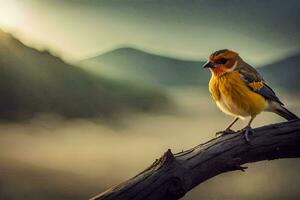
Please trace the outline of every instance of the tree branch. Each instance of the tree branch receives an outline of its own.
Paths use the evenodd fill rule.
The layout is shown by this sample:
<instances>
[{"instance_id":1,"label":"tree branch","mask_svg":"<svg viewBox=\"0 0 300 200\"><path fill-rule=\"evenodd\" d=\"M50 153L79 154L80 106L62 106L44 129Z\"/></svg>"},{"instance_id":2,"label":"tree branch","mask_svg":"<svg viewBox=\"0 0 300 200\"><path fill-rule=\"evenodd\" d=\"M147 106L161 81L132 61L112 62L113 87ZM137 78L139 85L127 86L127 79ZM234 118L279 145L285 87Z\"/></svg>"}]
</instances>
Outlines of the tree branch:
<instances>
[{"instance_id":1,"label":"tree branch","mask_svg":"<svg viewBox=\"0 0 300 200\"><path fill-rule=\"evenodd\" d=\"M254 130L254 134L250 137L251 141L247 143L242 134L238 133L224 136L216 138L190 149L173 155L169 149L161 158L156 160L151 166L136 176L115 187L111 188L90 200L175 200L184 196L187 192L203 182L221 173L237 170L244 171L247 167L240 166L246 163L283 158L293 158L300 157L300 119L292 121L261 127Z\"/></svg>"}]
</instances>

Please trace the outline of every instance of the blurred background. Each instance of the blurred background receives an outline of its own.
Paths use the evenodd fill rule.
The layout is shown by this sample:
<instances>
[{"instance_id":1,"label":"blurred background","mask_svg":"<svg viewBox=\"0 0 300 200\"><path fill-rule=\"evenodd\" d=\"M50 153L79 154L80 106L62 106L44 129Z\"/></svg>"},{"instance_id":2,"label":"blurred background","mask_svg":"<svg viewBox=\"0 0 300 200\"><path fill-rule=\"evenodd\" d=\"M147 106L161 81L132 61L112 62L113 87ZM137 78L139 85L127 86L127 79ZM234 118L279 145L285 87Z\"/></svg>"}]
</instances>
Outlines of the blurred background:
<instances>
[{"instance_id":1,"label":"blurred background","mask_svg":"<svg viewBox=\"0 0 300 200\"><path fill-rule=\"evenodd\" d=\"M237 51L243 59L257 68L291 111L300 115L300 11L300 1L296 0L255 0L249 1L241 0L70 0L0 0L0 200L75 200L86 199L139 173L169 148L176 152L192 147L214 137L216 132L223 129L232 119L219 111L210 97L207 86L211 74L201 67L210 53L216 50L227 48ZM236 172L220 175L202 184L182 198L188 200L207 199L211 200L228 199L233 200L264 199L300 199L299 187L300 181L300 159L287 159L250 164L246 172ZM263 112L255 121L254 127L285 120L273 114ZM235 129L241 129L246 122L239 122Z\"/></svg>"}]
</instances>

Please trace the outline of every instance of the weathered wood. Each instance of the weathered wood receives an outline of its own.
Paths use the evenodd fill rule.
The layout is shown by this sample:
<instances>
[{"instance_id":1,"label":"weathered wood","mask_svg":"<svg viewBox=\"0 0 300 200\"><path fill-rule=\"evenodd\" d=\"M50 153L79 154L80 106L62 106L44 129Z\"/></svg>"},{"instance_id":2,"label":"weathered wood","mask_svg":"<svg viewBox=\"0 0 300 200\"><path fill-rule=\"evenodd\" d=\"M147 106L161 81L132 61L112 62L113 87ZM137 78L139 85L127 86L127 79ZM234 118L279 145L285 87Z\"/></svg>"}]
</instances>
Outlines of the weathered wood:
<instances>
[{"instance_id":1,"label":"weathered wood","mask_svg":"<svg viewBox=\"0 0 300 200\"><path fill-rule=\"evenodd\" d=\"M243 134L239 133L224 136L216 138L190 149L176 154L172 154L170 149L159 159L154 162L151 166L136 176L125 182L106 191L95 197L90 200L175 200L184 196L187 192L201 183L221 173L237 170L243 171L247 168L242 166L243 164L265 160L269 160L283 158L291 158L300 157L300 119L292 121L271 125L255 129L254 133L251 137L250 144L245 141Z\"/></svg>"}]
</instances>

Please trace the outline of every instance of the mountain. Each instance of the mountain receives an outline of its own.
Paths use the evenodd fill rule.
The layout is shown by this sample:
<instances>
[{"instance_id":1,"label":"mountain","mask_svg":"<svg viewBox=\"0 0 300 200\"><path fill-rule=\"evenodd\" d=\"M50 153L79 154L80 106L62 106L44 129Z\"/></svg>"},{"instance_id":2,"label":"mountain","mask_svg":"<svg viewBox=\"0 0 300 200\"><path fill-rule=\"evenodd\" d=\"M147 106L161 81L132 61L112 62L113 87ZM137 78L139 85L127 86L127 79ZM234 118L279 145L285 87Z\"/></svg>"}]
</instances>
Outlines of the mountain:
<instances>
[{"instance_id":1,"label":"mountain","mask_svg":"<svg viewBox=\"0 0 300 200\"><path fill-rule=\"evenodd\" d=\"M166 86L206 86L210 77L209 71L202 69L203 62L181 60L148 53L134 48L120 48L101 55L84 60L79 63L85 69L94 73L118 78L128 80L136 80L154 84L158 84ZM300 90L300 54L298 54L258 68L258 70L269 83L274 87L280 87L287 90Z\"/></svg>"},{"instance_id":2,"label":"mountain","mask_svg":"<svg viewBox=\"0 0 300 200\"><path fill-rule=\"evenodd\" d=\"M66 117L85 117L108 116L126 110L150 110L167 105L167 99L164 93L153 88L147 88L141 85L133 85L127 82L115 81L93 75L78 67L70 65L47 51L39 51L25 45L10 34L0 30L0 118L5 119L26 118L34 115L38 113L57 113Z\"/></svg>"},{"instance_id":3,"label":"mountain","mask_svg":"<svg viewBox=\"0 0 300 200\"><path fill-rule=\"evenodd\" d=\"M207 84L208 80L210 76L208 70L203 70L202 66L205 62L195 61L188 61L162 56L153 54L133 48L120 48L101 55L83 60L78 64L85 67L84 68L94 73L118 78L127 80L142 81L153 84L157 84L162 85L169 86L200 85Z\"/></svg>"},{"instance_id":4,"label":"mountain","mask_svg":"<svg viewBox=\"0 0 300 200\"><path fill-rule=\"evenodd\" d=\"M270 85L290 90L300 90L300 53L292 56L264 66L257 69L263 74L264 79L270 83Z\"/></svg>"}]
</instances>

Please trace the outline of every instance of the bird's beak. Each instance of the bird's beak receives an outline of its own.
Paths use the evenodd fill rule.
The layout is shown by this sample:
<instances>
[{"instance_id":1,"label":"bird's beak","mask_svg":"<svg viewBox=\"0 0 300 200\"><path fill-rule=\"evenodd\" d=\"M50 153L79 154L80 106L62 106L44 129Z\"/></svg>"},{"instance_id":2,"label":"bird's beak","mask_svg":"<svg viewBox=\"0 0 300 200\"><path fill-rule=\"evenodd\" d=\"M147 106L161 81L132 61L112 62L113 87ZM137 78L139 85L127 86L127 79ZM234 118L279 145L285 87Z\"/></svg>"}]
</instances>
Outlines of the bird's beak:
<instances>
[{"instance_id":1,"label":"bird's beak","mask_svg":"<svg viewBox=\"0 0 300 200\"><path fill-rule=\"evenodd\" d=\"M214 64L215 63L213 63L209 61L207 62L203 65L203 68L214 68L215 67Z\"/></svg>"}]
</instances>

